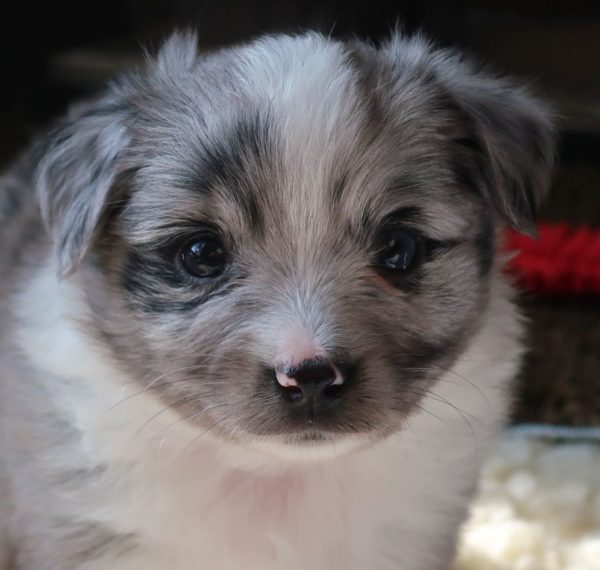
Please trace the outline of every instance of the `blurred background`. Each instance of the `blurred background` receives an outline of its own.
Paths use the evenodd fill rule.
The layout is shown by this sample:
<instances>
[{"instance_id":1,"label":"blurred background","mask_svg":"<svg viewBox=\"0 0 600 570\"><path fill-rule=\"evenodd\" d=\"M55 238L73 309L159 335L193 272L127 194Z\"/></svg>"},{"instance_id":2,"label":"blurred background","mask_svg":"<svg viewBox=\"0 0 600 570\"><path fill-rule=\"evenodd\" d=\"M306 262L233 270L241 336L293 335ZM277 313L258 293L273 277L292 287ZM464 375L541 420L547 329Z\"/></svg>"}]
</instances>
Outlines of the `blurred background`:
<instances>
[{"instance_id":1,"label":"blurred background","mask_svg":"<svg viewBox=\"0 0 600 570\"><path fill-rule=\"evenodd\" d=\"M341 37L352 35L381 41L398 21L407 31L425 30L445 45L456 45L491 63L497 71L534 82L536 92L552 101L560 116L560 161L556 171L553 190L540 219L547 221L600 227L600 3L596 0L498 0L494 1L444 0L393 1L385 0L126 0L33 2L0 0L0 166L4 166L27 142L31 135L74 100L98 89L116 72L139 61L142 47L154 50L166 34L179 25L198 29L202 49L209 50L267 32L312 28ZM522 299L530 319L530 352L519 384L513 421L575 425L600 425L600 298L584 294L555 296L528 294Z\"/></svg>"}]
</instances>

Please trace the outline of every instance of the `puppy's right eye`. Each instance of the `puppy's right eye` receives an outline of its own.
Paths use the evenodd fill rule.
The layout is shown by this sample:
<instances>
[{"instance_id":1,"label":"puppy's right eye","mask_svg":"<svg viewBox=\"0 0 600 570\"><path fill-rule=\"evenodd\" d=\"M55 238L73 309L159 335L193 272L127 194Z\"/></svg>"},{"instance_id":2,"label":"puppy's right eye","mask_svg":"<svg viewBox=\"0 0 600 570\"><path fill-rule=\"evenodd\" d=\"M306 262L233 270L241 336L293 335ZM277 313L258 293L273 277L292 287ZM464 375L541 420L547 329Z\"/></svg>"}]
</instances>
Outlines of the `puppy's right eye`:
<instances>
[{"instance_id":1,"label":"puppy's right eye","mask_svg":"<svg viewBox=\"0 0 600 570\"><path fill-rule=\"evenodd\" d=\"M381 238L382 242L381 250L377 260L377 265L382 269L399 273L407 273L418 263L420 250L420 241L418 237L411 232L400 227L394 227L384 232Z\"/></svg>"},{"instance_id":2,"label":"puppy's right eye","mask_svg":"<svg viewBox=\"0 0 600 570\"><path fill-rule=\"evenodd\" d=\"M195 277L204 278L214 277L222 273L226 266L228 259L227 253L222 243L218 237L214 236L201 236L188 241L181 249L179 254L182 266L186 272Z\"/></svg>"}]
</instances>

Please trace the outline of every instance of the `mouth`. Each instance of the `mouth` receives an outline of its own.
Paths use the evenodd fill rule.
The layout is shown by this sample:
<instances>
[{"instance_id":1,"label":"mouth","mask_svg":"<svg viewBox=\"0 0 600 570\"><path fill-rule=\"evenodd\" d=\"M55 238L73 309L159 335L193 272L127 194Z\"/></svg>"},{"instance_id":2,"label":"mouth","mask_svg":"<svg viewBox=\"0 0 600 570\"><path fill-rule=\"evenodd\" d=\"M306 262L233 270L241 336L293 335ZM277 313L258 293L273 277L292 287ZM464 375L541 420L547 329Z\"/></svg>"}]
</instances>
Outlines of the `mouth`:
<instances>
[{"instance_id":1,"label":"mouth","mask_svg":"<svg viewBox=\"0 0 600 570\"><path fill-rule=\"evenodd\" d=\"M326 432L314 429L310 430L300 431L296 433L288 434L284 435L282 439L288 444L293 445L315 445L338 442L349 437L338 433Z\"/></svg>"},{"instance_id":2,"label":"mouth","mask_svg":"<svg viewBox=\"0 0 600 570\"><path fill-rule=\"evenodd\" d=\"M255 440L253 447L260 451L284 460L306 462L327 460L347 454L367 447L373 441L363 434L334 433L321 431L312 429L273 437L263 437Z\"/></svg>"}]
</instances>

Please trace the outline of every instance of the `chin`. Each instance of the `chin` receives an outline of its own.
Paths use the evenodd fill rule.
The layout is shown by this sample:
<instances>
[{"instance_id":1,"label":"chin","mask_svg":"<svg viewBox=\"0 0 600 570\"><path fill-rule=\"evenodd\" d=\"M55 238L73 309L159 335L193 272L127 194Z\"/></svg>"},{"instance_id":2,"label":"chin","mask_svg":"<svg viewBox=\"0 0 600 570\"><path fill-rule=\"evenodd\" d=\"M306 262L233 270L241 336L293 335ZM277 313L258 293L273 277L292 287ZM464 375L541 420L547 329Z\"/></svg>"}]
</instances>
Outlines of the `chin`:
<instances>
[{"instance_id":1,"label":"chin","mask_svg":"<svg viewBox=\"0 0 600 570\"><path fill-rule=\"evenodd\" d=\"M366 435L357 434L345 435L309 430L302 432L272 437L266 437L255 439L249 444L250 448L266 455L290 462L318 462L332 460L375 444L375 439Z\"/></svg>"}]
</instances>

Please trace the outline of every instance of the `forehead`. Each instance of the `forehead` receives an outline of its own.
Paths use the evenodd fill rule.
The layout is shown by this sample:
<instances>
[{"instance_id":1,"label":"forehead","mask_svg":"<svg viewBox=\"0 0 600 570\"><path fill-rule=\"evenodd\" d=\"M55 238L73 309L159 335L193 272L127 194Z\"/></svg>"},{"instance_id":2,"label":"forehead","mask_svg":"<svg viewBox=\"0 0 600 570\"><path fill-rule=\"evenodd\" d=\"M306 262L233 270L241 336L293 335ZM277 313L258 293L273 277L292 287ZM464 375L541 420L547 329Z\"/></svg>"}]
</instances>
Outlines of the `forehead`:
<instances>
[{"instance_id":1,"label":"forehead","mask_svg":"<svg viewBox=\"0 0 600 570\"><path fill-rule=\"evenodd\" d=\"M146 109L152 125L137 137L147 144L139 156L138 189L132 203L160 214L161 219L185 220L205 217L235 225L254 223L265 209L289 225L306 223L307 216L316 227L327 225L331 216L350 218L360 215L381 218L400 208L419 208L426 219L435 219L439 231L461 233L470 199L456 183L450 141L452 116L445 110L438 91L431 84L404 77L402 70L393 69L374 51L357 51L345 45L316 36L269 38L241 49L229 50L204 59L198 68L164 93L160 108Z\"/></svg>"}]
</instances>

